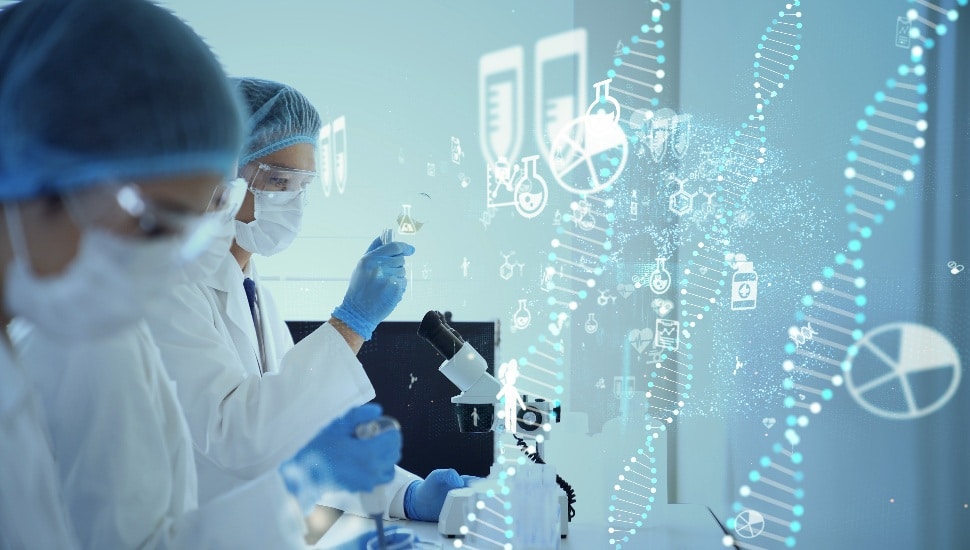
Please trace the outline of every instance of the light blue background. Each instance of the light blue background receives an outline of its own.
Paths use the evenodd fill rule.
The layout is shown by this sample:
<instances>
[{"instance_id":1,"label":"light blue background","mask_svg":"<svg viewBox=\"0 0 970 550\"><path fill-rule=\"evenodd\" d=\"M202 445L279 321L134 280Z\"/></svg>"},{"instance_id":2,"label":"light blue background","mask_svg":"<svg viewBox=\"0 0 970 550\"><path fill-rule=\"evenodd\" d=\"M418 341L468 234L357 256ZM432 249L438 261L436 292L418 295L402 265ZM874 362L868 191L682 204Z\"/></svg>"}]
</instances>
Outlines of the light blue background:
<instances>
[{"instance_id":1,"label":"light blue background","mask_svg":"<svg viewBox=\"0 0 970 550\"><path fill-rule=\"evenodd\" d=\"M600 79L610 65L616 40L628 38L646 18L646 2L378 1L309 1L173 0L165 2L204 36L231 74L263 77L289 83L308 95L327 120L348 117L349 179L345 193L324 197L321 188L312 188L304 233L289 251L258 263L289 319L325 319L341 297L356 258L383 228L393 225L403 203L413 204L415 217L427 224L411 241L419 250L408 266L415 275L408 295L391 319L414 320L430 308L449 309L461 320L500 318L507 328L519 297L535 298L542 255L552 234L552 212L571 199L549 179L553 196L543 216L523 221L506 208L486 228L478 219L484 207L484 162L477 140L477 61L484 53L518 44L525 48L528 83L533 45L541 37L580 26L589 30L589 84ZM800 448L806 457L806 510L799 548L954 548L970 541L967 418L970 402L965 382L954 399L938 413L916 421L888 421L865 412L841 389L804 433ZM836 214L816 227L800 229L797 211L779 232L833 235L807 239L801 248L771 250L774 265L827 266L846 234L841 211L844 159L856 118L907 53L893 45L896 18L912 5L902 0L805 0L802 58L783 98L774 105L768 132L771 146L784 151L794 178L810 178L819 202ZM870 326L896 321L925 322L947 336L967 359L966 316L952 296L966 296L968 272L955 277L946 272L946 261L970 262L970 251L947 211L964 217L967 204L966 181L949 181L942 196L932 195L933 183L919 181L866 251ZM775 0L685 0L682 4L680 65L671 69L679 81L681 111L712 116L732 129L751 112L751 63L755 44L782 2ZM743 478L768 445L760 419L781 406L766 401L741 411L692 416L681 421L672 438L676 451L669 478L671 499L708 503L724 518ZM610 490L624 458L642 437L632 416L599 423L564 425L549 459L579 491L579 521L602 523ZM699 336L698 348L722 349L725 340L743 352L775 337L777 356L750 356L747 368L779 369L782 343L800 294L767 296L757 316L777 320L777 335L750 332L745 324L724 314L713 336ZM703 372L735 361L699 350L697 394L746 401L755 387L723 387ZM499 279L500 252L516 250L525 278ZM566 356L564 404L567 408L594 388L570 385L576 368ZM504 331L503 356L516 357L528 341ZM450 164L450 136L460 137L466 156L461 166ZM818 271L792 274L808 288ZM965 156L967 134L949 134ZM471 177L467 189L458 184L459 171ZM628 325L610 326L608 319L602 330L627 331ZM534 149L532 135L526 133L524 153ZM462 277L462 258L470 260L469 277ZM434 178L425 174L428 161L437 164ZM526 128L531 128L530 98L527 94ZM581 334L576 318L571 347ZM604 365L607 377L619 367Z\"/></svg>"}]
</instances>

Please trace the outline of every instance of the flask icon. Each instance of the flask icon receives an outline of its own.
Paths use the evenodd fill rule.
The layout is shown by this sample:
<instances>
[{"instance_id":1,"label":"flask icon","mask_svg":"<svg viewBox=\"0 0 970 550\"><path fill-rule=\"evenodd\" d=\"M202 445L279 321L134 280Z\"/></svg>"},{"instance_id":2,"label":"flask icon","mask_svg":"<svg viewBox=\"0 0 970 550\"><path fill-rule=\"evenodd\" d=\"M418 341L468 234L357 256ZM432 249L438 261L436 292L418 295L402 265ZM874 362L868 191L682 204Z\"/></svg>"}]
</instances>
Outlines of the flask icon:
<instances>
[{"instance_id":1,"label":"flask icon","mask_svg":"<svg viewBox=\"0 0 970 550\"><path fill-rule=\"evenodd\" d=\"M398 230L400 234L416 234L417 228L411 215L411 204L402 204L402 212L398 219L398 223L399 225Z\"/></svg>"},{"instance_id":2,"label":"flask icon","mask_svg":"<svg viewBox=\"0 0 970 550\"><path fill-rule=\"evenodd\" d=\"M732 278L731 310L744 310L755 309L757 304L757 290L758 276L753 267L753 262L747 261L746 256L742 254L735 255L736 261L731 264L736 271Z\"/></svg>"},{"instance_id":3,"label":"flask icon","mask_svg":"<svg viewBox=\"0 0 970 550\"><path fill-rule=\"evenodd\" d=\"M584 328L588 334L594 334L598 329L599 324L595 317L595 313L589 313Z\"/></svg>"},{"instance_id":4,"label":"flask icon","mask_svg":"<svg viewBox=\"0 0 970 550\"><path fill-rule=\"evenodd\" d=\"M523 330L529 326L531 322L531 314L526 305L526 299L519 299L518 302L519 307L518 308L513 315L512 319L513 323L513 329Z\"/></svg>"},{"instance_id":5,"label":"flask icon","mask_svg":"<svg viewBox=\"0 0 970 550\"><path fill-rule=\"evenodd\" d=\"M651 272L649 280L649 285L652 291L656 294L663 294L669 289L671 282L671 276L666 267L666 258L656 258L657 265L653 272Z\"/></svg>"}]
</instances>

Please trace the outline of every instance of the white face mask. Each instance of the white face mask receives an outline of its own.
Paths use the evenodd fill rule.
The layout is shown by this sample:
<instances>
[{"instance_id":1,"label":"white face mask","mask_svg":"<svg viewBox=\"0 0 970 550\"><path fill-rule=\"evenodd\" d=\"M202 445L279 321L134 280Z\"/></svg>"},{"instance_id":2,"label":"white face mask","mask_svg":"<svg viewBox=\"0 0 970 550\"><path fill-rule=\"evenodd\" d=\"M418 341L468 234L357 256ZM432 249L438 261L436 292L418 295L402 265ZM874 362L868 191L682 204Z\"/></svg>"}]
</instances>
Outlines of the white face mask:
<instances>
[{"instance_id":1,"label":"white face mask","mask_svg":"<svg viewBox=\"0 0 970 550\"><path fill-rule=\"evenodd\" d=\"M87 229L82 232L78 253L62 274L42 278L34 274L30 266L18 206L7 203L4 207L14 255L6 273L4 304L11 314L22 317L49 334L68 339L90 338L104 336L130 325L142 318L154 299L164 294L179 278L180 264L177 260L177 252L185 243L181 237L148 240L124 238L100 229Z\"/></svg>"},{"instance_id":2,"label":"white face mask","mask_svg":"<svg viewBox=\"0 0 970 550\"><path fill-rule=\"evenodd\" d=\"M245 223L237 220L235 224L237 244L247 251L264 256L270 256L284 250L291 245L300 231L304 207L304 193L300 191L289 191L285 192L263 192L255 196L255 221Z\"/></svg>"},{"instance_id":3,"label":"white face mask","mask_svg":"<svg viewBox=\"0 0 970 550\"><path fill-rule=\"evenodd\" d=\"M186 266L184 270L186 281L190 283L205 279L214 274L230 252L231 244L236 232L235 221L233 217L227 215L224 221L219 222L211 236L211 241L206 248L202 250L198 257Z\"/></svg>"}]
</instances>

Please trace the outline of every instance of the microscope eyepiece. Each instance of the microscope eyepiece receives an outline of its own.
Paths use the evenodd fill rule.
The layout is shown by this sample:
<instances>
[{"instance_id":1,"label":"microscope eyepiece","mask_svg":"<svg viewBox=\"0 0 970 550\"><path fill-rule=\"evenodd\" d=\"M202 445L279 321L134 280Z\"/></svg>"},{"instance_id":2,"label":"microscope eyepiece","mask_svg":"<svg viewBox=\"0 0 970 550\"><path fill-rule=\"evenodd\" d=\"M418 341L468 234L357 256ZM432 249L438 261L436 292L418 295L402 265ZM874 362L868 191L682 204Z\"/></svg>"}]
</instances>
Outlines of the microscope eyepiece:
<instances>
[{"instance_id":1,"label":"microscope eyepiece","mask_svg":"<svg viewBox=\"0 0 970 550\"><path fill-rule=\"evenodd\" d=\"M431 310L426 313L418 329L418 335L428 341L438 352L444 356L446 360L451 360L457 353L465 343L462 337L447 323L445 315L435 310Z\"/></svg>"}]
</instances>

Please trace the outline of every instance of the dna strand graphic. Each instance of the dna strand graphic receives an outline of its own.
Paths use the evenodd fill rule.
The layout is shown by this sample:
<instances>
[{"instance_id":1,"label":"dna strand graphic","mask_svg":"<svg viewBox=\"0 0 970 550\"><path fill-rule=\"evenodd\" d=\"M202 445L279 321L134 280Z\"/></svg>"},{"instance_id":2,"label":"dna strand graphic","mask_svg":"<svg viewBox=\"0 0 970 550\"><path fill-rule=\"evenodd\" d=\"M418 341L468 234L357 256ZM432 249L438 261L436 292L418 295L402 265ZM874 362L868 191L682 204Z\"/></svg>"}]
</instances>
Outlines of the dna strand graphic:
<instances>
[{"instance_id":1,"label":"dna strand graphic","mask_svg":"<svg viewBox=\"0 0 970 550\"><path fill-rule=\"evenodd\" d=\"M681 345L662 354L663 361L655 364L648 385L649 416L661 424L646 424L647 438L623 464L623 473L618 475L609 506L608 543L616 549L623 548L644 524L654 504L658 481L654 446L685 405L690 396L693 365L691 336L723 294L728 275L724 251L727 245L727 223L746 201L750 187L758 183L766 153L765 110L789 82L799 57L802 23L801 1L787 1L762 35L755 53L753 66L754 110L730 139L728 149L721 158L717 180L718 202L724 204L726 216L716 221L702 241L696 243L679 282L680 290L679 330Z\"/></svg>"},{"instance_id":2,"label":"dna strand graphic","mask_svg":"<svg viewBox=\"0 0 970 550\"><path fill-rule=\"evenodd\" d=\"M809 414L820 414L823 402L833 399L834 389L844 384L843 372L849 368L847 353L864 335L866 297L864 293L866 279L861 275L865 264L861 254L865 243L896 207L896 202L916 176L928 126L925 116L927 112L924 55L935 46L935 38L946 34L946 25L924 18L915 8L906 12L911 24L910 37L916 44L910 48L910 63L899 66L896 75L887 79L884 88L874 93L874 102L866 106L850 141L852 148L846 155L847 166L844 170L848 237L844 250L836 255L801 300L801 309L796 312L796 320L818 326L817 333L803 343L787 342L781 367L789 376L783 381L785 418L784 441L774 442L770 451L757 459L758 468L751 470L733 505L736 516L727 520L727 525L737 536L725 536L724 544L752 550L795 547L804 514L804 474L798 469L805 456L793 450L810 421ZM924 0L907 0L956 21L958 12ZM965 6L968 0L958 0L959 6ZM801 395L812 397L803 402Z\"/></svg>"}]
</instances>

